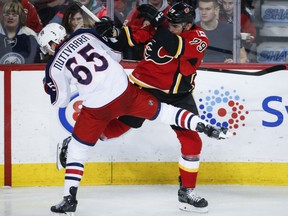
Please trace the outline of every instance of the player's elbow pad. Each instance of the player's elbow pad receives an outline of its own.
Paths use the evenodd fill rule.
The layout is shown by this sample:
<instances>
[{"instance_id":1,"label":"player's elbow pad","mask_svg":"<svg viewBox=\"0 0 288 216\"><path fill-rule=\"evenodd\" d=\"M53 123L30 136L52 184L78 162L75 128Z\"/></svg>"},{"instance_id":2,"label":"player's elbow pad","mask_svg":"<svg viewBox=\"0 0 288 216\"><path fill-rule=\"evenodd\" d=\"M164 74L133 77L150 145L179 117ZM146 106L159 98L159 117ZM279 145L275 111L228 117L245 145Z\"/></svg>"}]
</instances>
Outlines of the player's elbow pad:
<instances>
[{"instance_id":1,"label":"player's elbow pad","mask_svg":"<svg viewBox=\"0 0 288 216\"><path fill-rule=\"evenodd\" d=\"M45 93L49 95L49 91L48 90L49 88L47 84L45 82L44 84L44 91L47 92Z\"/></svg>"}]
</instances>

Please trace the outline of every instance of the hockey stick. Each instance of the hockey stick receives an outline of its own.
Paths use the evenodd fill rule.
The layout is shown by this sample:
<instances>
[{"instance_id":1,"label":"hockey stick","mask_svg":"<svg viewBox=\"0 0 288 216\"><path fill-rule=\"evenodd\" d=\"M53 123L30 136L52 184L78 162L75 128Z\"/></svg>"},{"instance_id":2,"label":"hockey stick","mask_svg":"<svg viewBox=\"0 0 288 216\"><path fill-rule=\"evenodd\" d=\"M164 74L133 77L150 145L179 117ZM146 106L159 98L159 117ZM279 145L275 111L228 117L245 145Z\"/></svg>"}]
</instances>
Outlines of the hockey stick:
<instances>
[{"instance_id":1,"label":"hockey stick","mask_svg":"<svg viewBox=\"0 0 288 216\"><path fill-rule=\"evenodd\" d=\"M82 3L77 2L76 3L89 17L96 22L100 22L100 19L94 14L84 5L80 4Z\"/></svg>"},{"instance_id":2,"label":"hockey stick","mask_svg":"<svg viewBox=\"0 0 288 216\"><path fill-rule=\"evenodd\" d=\"M287 69L285 65L276 65L269 67L262 70L257 71L253 72L242 71L234 70L230 70L222 69L210 68L200 67L197 69L209 72L225 73L229 74L242 75L256 76L260 76L271 73L276 71L283 70Z\"/></svg>"}]
</instances>

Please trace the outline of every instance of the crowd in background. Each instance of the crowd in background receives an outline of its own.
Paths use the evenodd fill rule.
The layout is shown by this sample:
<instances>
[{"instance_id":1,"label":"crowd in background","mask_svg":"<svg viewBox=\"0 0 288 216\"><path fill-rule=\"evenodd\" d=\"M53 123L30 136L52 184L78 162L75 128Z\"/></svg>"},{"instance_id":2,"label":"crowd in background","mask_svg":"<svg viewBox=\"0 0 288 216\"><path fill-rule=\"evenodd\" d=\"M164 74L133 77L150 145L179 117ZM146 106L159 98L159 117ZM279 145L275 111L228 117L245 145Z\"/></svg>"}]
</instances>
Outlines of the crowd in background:
<instances>
[{"instance_id":1,"label":"crowd in background","mask_svg":"<svg viewBox=\"0 0 288 216\"><path fill-rule=\"evenodd\" d=\"M41 63L46 62L45 58L41 53L37 41L37 35L43 27L50 23L55 22L64 25L69 35L76 29L82 27L93 27L94 23L87 16L75 3L75 1L67 0L0 0L0 64L22 64ZM208 3L214 0L186 0L185 2L196 8L196 14L195 23L203 28L209 39L214 45L210 47L205 62L232 62L233 50L233 0L215 0L218 4L208 13L207 11ZM114 0L114 13L113 18L116 27L120 28L124 25L138 25L140 28L143 24L143 20L137 18L137 6L144 4L151 4L160 11L166 14L173 3L180 0ZM257 37L254 25L253 10L253 0L241 0L241 32L245 32L250 34L249 38L242 41L241 49L244 53L243 62L250 62L254 59L248 59L248 55L255 39ZM96 0L76 0L84 5L93 13L100 18L107 15L106 1ZM126 50L123 54L123 59L140 60L143 58L143 50L144 45L140 45ZM223 40L221 33L223 25L226 32L227 39ZM222 54L224 58L218 58L217 52ZM213 26L218 30L214 32Z\"/></svg>"}]
</instances>

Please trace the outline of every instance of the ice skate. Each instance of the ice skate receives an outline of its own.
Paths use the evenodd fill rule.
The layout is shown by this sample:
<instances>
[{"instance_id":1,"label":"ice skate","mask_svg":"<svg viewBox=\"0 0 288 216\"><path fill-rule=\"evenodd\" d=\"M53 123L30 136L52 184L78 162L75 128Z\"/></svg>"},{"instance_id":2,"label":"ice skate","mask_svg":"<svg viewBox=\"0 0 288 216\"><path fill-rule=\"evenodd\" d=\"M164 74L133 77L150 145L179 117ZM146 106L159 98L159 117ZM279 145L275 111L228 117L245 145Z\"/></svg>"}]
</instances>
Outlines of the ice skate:
<instances>
[{"instance_id":1,"label":"ice skate","mask_svg":"<svg viewBox=\"0 0 288 216\"><path fill-rule=\"evenodd\" d=\"M193 188L187 188L183 187L178 190L178 199L180 203L179 205L179 209L185 211L191 212L206 213L208 212L208 202L203 198L202 198L195 193Z\"/></svg>"},{"instance_id":2,"label":"ice skate","mask_svg":"<svg viewBox=\"0 0 288 216\"><path fill-rule=\"evenodd\" d=\"M71 140L71 136L70 136L65 139L64 139L62 143L58 143L57 147L57 151L56 166L58 170L61 170L62 168L66 168L67 153L68 145Z\"/></svg>"},{"instance_id":3,"label":"ice skate","mask_svg":"<svg viewBox=\"0 0 288 216\"><path fill-rule=\"evenodd\" d=\"M70 195L64 197L63 201L58 204L51 207L51 212L55 213L55 215L63 215L74 216L78 202L76 199L77 187L71 187L70 190Z\"/></svg>"},{"instance_id":4,"label":"ice skate","mask_svg":"<svg viewBox=\"0 0 288 216\"><path fill-rule=\"evenodd\" d=\"M197 132L206 134L208 137L213 138L218 140L225 139L232 137L233 135L229 130L228 128L222 127L221 128L215 127L211 125L206 125L206 126L201 122L200 121L197 125L196 130Z\"/></svg>"}]
</instances>

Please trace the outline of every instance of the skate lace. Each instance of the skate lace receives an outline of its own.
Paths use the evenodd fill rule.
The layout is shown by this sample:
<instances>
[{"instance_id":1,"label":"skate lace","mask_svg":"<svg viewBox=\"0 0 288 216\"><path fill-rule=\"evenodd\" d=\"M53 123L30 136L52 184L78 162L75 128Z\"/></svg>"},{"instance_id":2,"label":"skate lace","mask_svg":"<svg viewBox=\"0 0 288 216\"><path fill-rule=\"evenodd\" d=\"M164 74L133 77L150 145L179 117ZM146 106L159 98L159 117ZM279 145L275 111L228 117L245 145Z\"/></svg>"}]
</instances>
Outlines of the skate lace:
<instances>
[{"instance_id":1,"label":"skate lace","mask_svg":"<svg viewBox=\"0 0 288 216\"><path fill-rule=\"evenodd\" d=\"M63 207L68 204L72 203L72 198L69 196L65 196L67 197L63 197L65 198L58 204L56 206L58 209Z\"/></svg>"},{"instance_id":2,"label":"skate lace","mask_svg":"<svg viewBox=\"0 0 288 216\"><path fill-rule=\"evenodd\" d=\"M59 209L63 207L66 203L66 199L64 198L60 203L56 204L56 208Z\"/></svg>"},{"instance_id":3,"label":"skate lace","mask_svg":"<svg viewBox=\"0 0 288 216\"><path fill-rule=\"evenodd\" d=\"M203 198L201 197L194 192L193 189L188 189L187 192L187 197L194 201L194 202L198 202Z\"/></svg>"}]
</instances>

